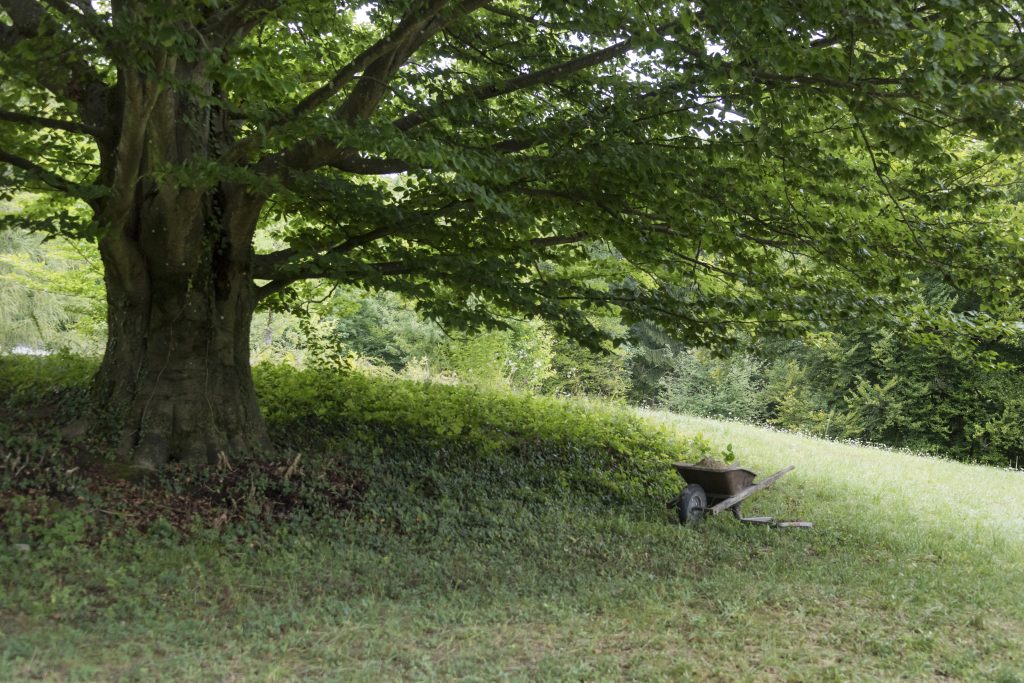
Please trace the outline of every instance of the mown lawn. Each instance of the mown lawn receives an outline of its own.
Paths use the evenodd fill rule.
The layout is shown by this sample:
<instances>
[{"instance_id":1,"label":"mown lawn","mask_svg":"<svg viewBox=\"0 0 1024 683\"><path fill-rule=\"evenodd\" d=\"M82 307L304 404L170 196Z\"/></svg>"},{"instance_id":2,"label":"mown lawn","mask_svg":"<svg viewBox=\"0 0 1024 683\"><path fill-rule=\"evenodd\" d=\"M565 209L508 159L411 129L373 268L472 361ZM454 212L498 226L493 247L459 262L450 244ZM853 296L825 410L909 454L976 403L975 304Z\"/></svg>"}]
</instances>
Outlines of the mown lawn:
<instances>
[{"instance_id":1,"label":"mown lawn","mask_svg":"<svg viewBox=\"0 0 1024 683\"><path fill-rule=\"evenodd\" d=\"M332 520L259 532L206 528L185 536L162 524L86 544L81 509L57 509L29 521L25 497L8 503L0 559L0 680L336 680L340 681L445 680L829 681L930 680L1024 681L1024 474L815 440L746 426L655 413L644 416L664 429L703 434L720 447L730 442L744 465L764 474L789 463L798 469L750 501L749 511L814 522L813 530L778 530L738 524L724 515L697 529L680 528L663 504L671 479L634 504L592 501L562 484L558 496L492 482L478 502L445 489L445 477L465 477L475 463L432 467L430 488L388 479L388 496ZM341 463L365 462L344 443L327 441ZM373 456L390 477L386 452ZM558 481L558 461L545 460Z\"/></svg>"}]
</instances>

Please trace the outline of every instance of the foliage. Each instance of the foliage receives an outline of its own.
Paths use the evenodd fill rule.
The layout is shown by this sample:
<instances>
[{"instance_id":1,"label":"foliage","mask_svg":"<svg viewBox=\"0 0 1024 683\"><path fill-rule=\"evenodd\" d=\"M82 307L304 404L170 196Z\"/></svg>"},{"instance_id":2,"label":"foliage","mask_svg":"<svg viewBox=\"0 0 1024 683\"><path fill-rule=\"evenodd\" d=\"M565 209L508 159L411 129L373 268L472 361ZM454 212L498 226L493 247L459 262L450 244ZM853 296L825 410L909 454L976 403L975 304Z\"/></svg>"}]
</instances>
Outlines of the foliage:
<instances>
[{"instance_id":1,"label":"foliage","mask_svg":"<svg viewBox=\"0 0 1024 683\"><path fill-rule=\"evenodd\" d=\"M76 475L76 467L54 430L42 430L26 434L15 430L11 424L5 422L0 425L0 493L18 492L41 496L49 495L56 497L74 496L82 487L81 477Z\"/></svg>"},{"instance_id":2,"label":"foliage","mask_svg":"<svg viewBox=\"0 0 1024 683\"><path fill-rule=\"evenodd\" d=\"M673 475L663 466L667 459L696 459L707 453L707 444L645 422L627 408L579 399L572 401L505 392L501 387L450 386L362 374L354 371L300 370L280 364L256 367L256 381L273 435L282 452L265 462L226 463L221 469L203 474L184 467L169 468L167 485L204 488L222 505L231 500L260 512L266 499L288 513L322 516L352 503L352 491L368 486L361 508L375 515L396 515L407 522L417 505L403 506L390 499L396 482L428 496L441 495L430 486L442 473L453 486L442 494L453 501L483 499L494 486L510 487L533 500L583 495L580 506L649 504L668 496ZM48 394L56 398L80 391L93 363L64 356L39 359L0 357L0 385L8 389L11 410ZM330 487L337 484L341 463L346 474L340 479L349 498L328 500ZM21 448L11 440L11 468L22 462ZM13 490L23 490L36 485L24 478ZM292 482L280 480L294 462ZM59 440L48 446L59 450Z\"/></svg>"},{"instance_id":3,"label":"foliage","mask_svg":"<svg viewBox=\"0 0 1024 683\"><path fill-rule=\"evenodd\" d=\"M503 328L509 312L548 319L559 334L569 331L593 347L609 335L589 315L595 310L621 312L630 324L649 318L693 345L733 340L736 322L814 327L841 314L883 316L900 303L901 276L918 266L999 294L1013 285L1020 250L1006 210L977 214L977 206L1006 198L999 169L1009 163L971 137L992 139L1000 151L1020 144L1019 33L1013 8L999 3L821 2L810 8L778 2L632 4L530 2L519 5L375 2L357 19L352 7L292 2L253 12L199 4L171 13L154 6L78 8L10 0L4 6L0 135L5 193L29 187L72 199L51 202L46 215L26 211L2 216L2 223L101 240L108 269L141 244L142 253L163 253L201 223L207 249L224 239L223 226L205 213L177 223L158 207L200 207L189 198L246 189L241 205L224 203L222 216L261 216L281 247L249 261L248 241L240 251L266 296L288 297L295 281L318 277L403 292L429 316L466 329ZM150 143L146 158L121 158L118 135ZM121 210L140 182L146 185L139 214ZM152 211L149 231L136 234L124 219Z\"/></svg>"},{"instance_id":4,"label":"foliage","mask_svg":"<svg viewBox=\"0 0 1024 683\"><path fill-rule=\"evenodd\" d=\"M102 284L102 273L95 258L94 249L86 243L63 239L44 244L41 237L16 230L0 230L0 351L9 351L16 347L25 347L36 351L66 349L81 353L95 353L102 349L105 338L104 302Z\"/></svg>"},{"instance_id":5,"label":"foliage","mask_svg":"<svg viewBox=\"0 0 1024 683\"><path fill-rule=\"evenodd\" d=\"M628 360L630 373L630 399L635 403L642 405L651 405L657 402L660 391L660 382L672 370L676 355L684 351L685 347L652 323L643 321L630 327L629 332Z\"/></svg>"},{"instance_id":6,"label":"foliage","mask_svg":"<svg viewBox=\"0 0 1024 683\"><path fill-rule=\"evenodd\" d=\"M5 388L3 402L7 405L16 405L20 402L28 402L43 397L57 395L68 390L85 386L95 369L95 360L89 358L66 353L60 353L49 357L36 359L7 356L0 357L0 383Z\"/></svg>"},{"instance_id":7,"label":"foliage","mask_svg":"<svg viewBox=\"0 0 1024 683\"><path fill-rule=\"evenodd\" d=\"M348 286L326 291L322 288L312 288L303 297L306 301L293 309L303 318L290 317L291 330L272 330L259 320L254 325L254 348L259 348L257 340L277 339L282 352L262 352L261 358L289 361L301 356L305 365L338 366L347 363L373 364L406 376L486 386L501 386L534 393L601 396L607 398L623 398L629 389L623 355L609 349L594 352L554 333L550 326L537 319L523 320L505 319L505 330L476 330L468 334L448 333L436 322L427 319L415 309L415 304L387 291L365 292ZM286 313L266 312L270 319L290 316ZM615 327L613 319L599 321L604 327Z\"/></svg>"},{"instance_id":8,"label":"foliage","mask_svg":"<svg viewBox=\"0 0 1024 683\"><path fill-rule=\"evenodd\" d=\"M511 323L511 329L487 332L483 331L459 340L450 346L448 366L457 375L470 383L485 386L503 385L530 391L538 391L552 375L553 340L550 332L542 327L538 321Z\"/></svg>"},{"instance_id":9,"label":"foliage","mask_svg":"<svg viewBox=\"0 0 1024 683\"><path fill-rule=\"evenodd\" d=\"M320 370L296 370L281 366L263 366L256 369L258 386L274 389L264 393L268 421L273 425L295 424L300 430L293 437L300 438L304 421L329 419L331 423L373 425L384 430L400 425L436 439L438 449L450 441L466 441L493 450L517 444L554 443L566 448L606 453L614 459L617 453L626 454L637 463L661 454L685 452L687 443L668 440L666 433L634 417L628 409L585 400L566 401L551 397L509 393L502 389L477 385L456 386L400 380L386 380L350 371L331 373Z\"/></svg>"},{"instance_id":10,"label":"foliage","mask_svg":"<svg viewBox=\"0 0 1024 683\"><path fill-rule=\"evenodd\" d=\"M1020 369L1012 365L992 365L978 355L960 356L951 350L952 344L943 347L919 342L911 332L893 330L827 335L817 345L804 347L796 353L809 370L805 378L807 388L817 394L817 416L806 422L797 413L776 416L778 424L815 431L822 427L821 412L836 418L823 427L840 436L856 436L863 439L974 461L1009 464L1021 459L1020 440L1024 423L1005 419L1013 414L1021 396ZM1008 340L1007 350L1019 349L1019 342Z\"/></svg>"},{"instance_id":11,"label":"foliage","mask_svg":"<svg viewBox=\"0 0 1024 683\"><path fill-rule=\"evenodd\" d=\"M905 326L876 326L857 320L797 340L758 336L730 355L714 356L709 349L676 350L653 330L641 328L631 357L635 395L643 396L653 379L658 377L658 405L683 413L770 423L785 428L838 439L857 439L965 460L1006 465L1020 462L1024 422L1018 419L1021 400L1020 368L1024 357L1020 328L1012 324L990 324L977 299L949 295L949 289L921 284L919 313ZM1010 320L1015 316L1011 301L1003 304Z\"/></svg>"},{"instance_id":12,"label":"foliage","mask_svg":"<svg viewBox=\"0 0 1024 683\"><path fill-rule=\"evenodd\" d=\"M1020 340L1010 337L988 348L1000 362L995 362L985 353L962 354L955 338L943 344L923 341L917 331L890 329L863 330L851 325L849 331L815 334L803 340L761 340L743 352L719 359L700 349L676 356L677 368L662 378L661 406L680 412L770 423L788 429L839 439L857 439L970 461L1009 465L1021 462L1024 422L1018 419L1021 402Z\"/></svg>"},{"instance_id":13,"label":"foliage","mask_svg":"<svg viewBox=\"0 0 1024 683\"><path fill-rule=\"evenodd\" d=\"M825 387L814 379L831 379L831 375L815 373L811 371L829 372L828 364L813 365L808 362L799 344L790 343L785 350L776 348L779 355L771 358L766 376L764 392L764 411L768 422L782 427L829 438L848 439L855 438L863 432L862 428L850 414L841 411L825 397Z\"/></svg>"},{"instance_id":14,"label":"foliage","mask_svg":"<svg viewBox=\"0 0 1024 683\"><path fill-rule=\"evenodd\" d=\"M435 365L442 363L449 340L439 326L424 318L415 311L414 304L388 292L366 293L351 287L340 287L319 304L310 307L311 313L321 322L317 333L303 341L314 351L314 357L355 355L401 371L412 358L427 359Z\"/></svg>"}]
</instances>

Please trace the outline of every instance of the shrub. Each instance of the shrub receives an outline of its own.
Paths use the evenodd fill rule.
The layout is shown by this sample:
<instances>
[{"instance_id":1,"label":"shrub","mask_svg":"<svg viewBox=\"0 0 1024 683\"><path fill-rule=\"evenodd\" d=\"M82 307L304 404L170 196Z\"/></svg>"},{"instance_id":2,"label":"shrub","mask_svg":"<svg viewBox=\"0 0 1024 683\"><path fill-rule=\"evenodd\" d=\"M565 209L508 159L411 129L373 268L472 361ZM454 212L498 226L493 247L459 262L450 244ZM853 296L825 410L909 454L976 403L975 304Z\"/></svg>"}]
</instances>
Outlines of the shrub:
<instances>
[{"instance_id":1,"label":"shrub","mask_svg":"<svg viewBox=\"0 0 1024 683\"><path fill-rule=\"evenodd\" d=\"M552 372L543 387L544 392L556 395L585 396L601 397L612 400L624 399L628 394L630 386L630 378L624 354L617 351L599 352L591 351L568 339L556 338L553 345Z\"/></svg>"},{"instance_id":2,"label":"shrub","mask_svg":"<svg viewBox=\"0 0 1024 683\"><path fill-rule=\"evenodd\" d=\"M535 392L539 390L552 374L552 336L539 321L517 322L509 330L483 331L453 341L448 348L448 368L465 383L483 386L501 386Z\"/></svg>"},{"instance_id":3,"label":"shrub","mask_svg":"<svg viewBox=\"0 0 1024 683\"><path fill-rule=\"evenodd\" d=\"M1021 416L1024 394L1020 370L1011 364L993 364L980 355L954 354L954 344L925 343L904 331L882 330L841 333L833 332L816 335L801 342L767 345L766 356L773 358L765 390L769 421L784 427L833 437L858 439L971 461L1005 465L1020 461L1024 455L1024 421ZM1022 352L1009 341L999 352L1010 361Z\"/></svg>"},{"instance_id":4,"label":"shrub","mask_svg":"<svg viewBox=\"0 0 1024 683\"><path fill-rule=\"evenodd\" d=\"M763 377L763 363L746 354L736 354L718 359L705 350L688 350L675 355L672 371L660 380L660 401L663 406L674 411L702 416L717 417L749 421L758 421L764 417Z\"/></svg>"}]
</instances>

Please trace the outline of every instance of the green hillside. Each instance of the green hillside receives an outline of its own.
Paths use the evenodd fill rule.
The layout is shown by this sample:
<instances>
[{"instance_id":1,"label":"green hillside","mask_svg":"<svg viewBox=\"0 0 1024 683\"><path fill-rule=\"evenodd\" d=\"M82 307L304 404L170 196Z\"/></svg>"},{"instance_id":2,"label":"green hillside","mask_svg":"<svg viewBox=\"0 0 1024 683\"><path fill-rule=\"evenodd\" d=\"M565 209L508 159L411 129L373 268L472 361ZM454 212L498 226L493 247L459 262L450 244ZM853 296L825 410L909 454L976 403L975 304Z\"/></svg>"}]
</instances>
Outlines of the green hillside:
<instances>
[{"instance_id":1,"label":"green hillside","mask_svg":"<svg viewBox=\"0 0 1024 683\"><path fill-rule=\"evenodd\" d=\"M72 357L0 362L0 434L4 465L0 475L0 680L341 680L602 680L731 681L1024 680L1024 474L812 439L758 428L590 402L564 401L342 373L305 373L277 366L258 369L259 390L281 453L256 467L230 463L211 479L181 471L141 484L106 481L89 461L91 444L61 445L52 430L79 397L91 364ZM695 460L703 451L699 433L716 454L730 443L740 463L764 475L791 463L797 469L749 503L749 511L814 522L812 530L778 530L738 524L726 515L695 529L680 528L664 505L680 484L667 465L679 456Z\"/></svg>"}]
</instances>

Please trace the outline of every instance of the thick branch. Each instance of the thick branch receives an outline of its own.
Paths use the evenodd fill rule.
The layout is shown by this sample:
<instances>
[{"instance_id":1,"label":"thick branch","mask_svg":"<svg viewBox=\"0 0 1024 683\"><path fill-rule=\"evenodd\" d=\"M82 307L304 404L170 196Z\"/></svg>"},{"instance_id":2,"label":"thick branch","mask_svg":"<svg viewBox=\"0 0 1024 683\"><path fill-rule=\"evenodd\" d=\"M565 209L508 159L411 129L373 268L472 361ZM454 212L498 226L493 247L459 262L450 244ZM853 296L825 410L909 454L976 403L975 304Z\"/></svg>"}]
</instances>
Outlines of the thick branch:
<instances>
[{"instance_id":1,"label":"thick branch","mask_svg":"<svg viewBox=\"0 0 1024 683\"><path fill-rule=\"evenodd\" d=\"M58 129L73 133L98 137L102 132L97 129L75 121L66 121L41 117L14 111L0 110L0 121L7 121L37 127Z\"/></svg>"},{"instance_id":2,"label":"thick branch","mask_svg":"<svg viewBox=\"0 0 1024 683\"><path fill-rule=\"evenodd\" d=\"M420 270L412 265L399 261L360 264L359 271L371 270L383 276L394 276L410 274ZM306 274L283 277L271 281L264 285L257 288L257 299L262 300L285 289L296 282L303 279L309 279L323 276L323 274Z\"/></svg>"},{"instance_id":3,"label":"thick branch","mask_svg":"<svg viewBox=\"0 0 1024 683\"><path fill-rule=\"evenodd\" d=\"M544 247L565 245L579 243L588 239L590 237L585 233L579 232L571 235L558 235L540 238L534 238L530 240L530 244L535 247Z\"/></svg>"},{"instance_id":4,"label":"thick branch","mask_svg":"<svg viewBox=\"0 0 1024 683\"><path fill-rule=\"evenodd\" d=\"M413 172L414 167L404 160L391 158L372 157L361 155L355 149L347 149L345 155L329 161L326 165L344 172L360 175L382 175ZM487 150L500 154L511 154L527 150L543 143L543 138L511 138L494 144L487 148L481 148L464 145L457 145L466 149Z\"/></svg>"},{"instance_id":5,"label":"thick branch","mask_svg":"<svg viewBox=\"0 0 1024 683\"><path fill-rule=\"evenodd\" d=\"M212 15L203 28L203 33L210 38L214 44L223 45L240 41L272 11L280 5L280 0L237 0L229 5L224 9Z\"/></svg>"},{"instance_id":6,"label":"thick branch","mask_svg":"<svg viewBox=\"0 0 1024 683\"><path fill-rule=\"evenodd\" d=\"M29 160L13 154L0 150L0 161L22 170L31 178L39 180L55 189L71 196L87 199L91 198L94 193L90 192L90 188L71 181L58 174L48 170Z\"/></svg>"},{"instance_id":7,"label":"thick branch","mask_svg":"<svg viewBox=\"0 0 1024 683\"><path fill-rule=\"evenodd\" d=\"M483 101L524 89L553 82L583 70L603 63L626 54L632 45L632 38L627 38L606 48L588 53L562 63L537 71L511 78L502 82L469 88L461 94L439 102L396 120L392 123L401 131L406 131L434 118L447 107L458 102L467 101Z\"/></svg>"},{"instance_id":8,"label":"thick branch","mask_svg":"<svg viewBox=\"0 0 1024 683\"><path fill-rule=\"evenodd\" d=\"M360 156L352 149L349 155L331 161L327 165L342 171L359 175L381 175L410 172L412 168L406 161Z\"/></svg>"},{"instance_id":9,"label":"thick branch","mask_svg":"<svg viewBox=\"0 0 1024 683\"><path fill-rule=\"evenodd\" d=\"M465 0L445 16L443 12L450 0L431 0L423 11L409 13L392 34L373 45L336 73L332 79L298 103L291 112L272 121L271 128L314 110L329 100L351 82L356 81L356 85L332 114L336 119L349 121L370 116L377 108L395 74L424 43L454 21L489 3L492 0ZM352 152L327 141L318 139L303 141L283 153L264 159L263 169L278 170L281 166L289 168L313 168L334 163ZM241 159L256 143L252 137L238 142L225 157L226 161Z\"/></svg>"},{"instance_id":10,"label":"thick branch","mask_svg":"<svg viewBox=\"0 0 1024 683\"><path fill-rule=\"evenodd\" d=\"M290 261L301 253L294 248L288 248L271 253L254 255L252 265L252 273L255 278L262 279L275 279L282 276L282 271L296 269L302 264L295 264ZM373 229L361 234L350 237L335 245L321 250L316 256L320 258L345 254L361 246L393 234L398 229L388 226Z\"/></svg>"},{"instance_id":11,"label":"thick branch","mask_svg":"<svg viewBox=\"0 0 1024 683\"><path fill-rule=\"evenodd\" d=\"M449 211L472 204L469 200L455 200L436 210L416 213L400 225L378 226L360 234L348 237L338 244L319 249L312 261L296 263L291 260L296 257L311 256L290 248L269 254L257 255L253 258L252 275L258 279L276 279L286 276L291 276L305 269L310 274L302 274L294 279L300 279L323 276L320 272L312 269L318 267L317 261L347 253L357 248L408 229L426 220L435 220L446 215Z\"/></svg>"},{"instance_id":12,"label":"thick branch","mask_svg":"<svg viewBox=\"0 0 1024 683\"><path fill-rule=\"evenodd\" d=\"M446 15L442 15L438 10L420 30L412 32L402 40L397 42L394 48L368 65L362 77L335 113L336 117L342 120L352 120L369 117L376 110L388 88L391 80L414 53L428 40L456 20L473 12L492 0L463 0L454 10ZM434 0L432 6L438 4L438 0Z\"/></svg>"},{"instance_id":13,"label":"thick branch","mask_svg":"<svg viewBox=\"0 0 1024 683\"><path fill-rule=\"evenodd\" d=\"M534 72L509 79L500 83L470 88L459 95L437 103L392 122L399 130L406 131L437 116L446 107L461 101L482 101L527 88L552 82L625 54L630 49L632 40L628 38L609 47L582 55L571 60ZM408 171L408 166L400 160L374 162L357 156L356 150L315 144L308 141L272 162L268 159L269 166L274 169L280 161L285 167L298 168L310 168L318 166L330 166L352 173L388 173ZM533 146L522 141L506 141L495 146L495 152L514 152Z\"/></svg>"},{"instance_id":14,"label":"thick branch","mask_svg":"<svg viewBox=\"0 0 1024 683\"><path fill-rule=\"evenodd\" d=\"M85 120L97 125L101 125L109 90L98 73L83 58L71 58L66 54L60 54L51 65L54 73L65 73L70 70L70 78L59 77L55 80L40 71L36 76L38 84L58 96L70 99L81 106ZM8 50L24 39L35 37L42 33L61 34L63 29L36 0L0 0L0 8L7 12L13 23L12 27L0 26L0 46Z\"/></svg>"},{"instance_id":15,"label":"thick branch","mask_svg":"<svg viewBox=\"0 0 1024 683\"><path fill-rule=\"evenodd\" d=\"M343 242L320 252L314 259L304 263L295 263L291 260L300 253L296 250L291 248L268 254L256 255L252 263L252 273L255 278L272 280L278 288L266 291L272 293L300 280L331 276L323 266L323 260L329 257L336 257L352 251L356 248L395 234L401 230L396 227L381 227L347 239ZM557 235L528 239L529 246L542 248L580 243L590 238L586 233L580 232L569 235ZM397 272L391 267L381 269L381 264L374 264L375 269L384 274L405 274Z\"/></svg>"},{"instance_id":16,"label":"thick branch","mask_svg":"<svg viewBox=\"0 0 1024 683\"><path fill-rule=\"evenodd\" d=\"M395 51L398 47L424 29L431 20L448 4L448 0L431 0L423 10L410 13L391 34L381 39L365 50L336 72L334 76L325 84L311 93L301 101L288 113L272 123L277 124L291 120L315 109L339 92L369 66L381 58Z\"/></svg>"}]
</instances>

